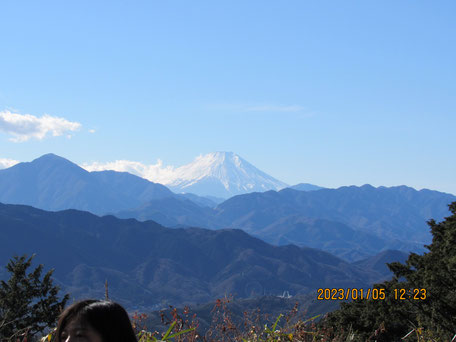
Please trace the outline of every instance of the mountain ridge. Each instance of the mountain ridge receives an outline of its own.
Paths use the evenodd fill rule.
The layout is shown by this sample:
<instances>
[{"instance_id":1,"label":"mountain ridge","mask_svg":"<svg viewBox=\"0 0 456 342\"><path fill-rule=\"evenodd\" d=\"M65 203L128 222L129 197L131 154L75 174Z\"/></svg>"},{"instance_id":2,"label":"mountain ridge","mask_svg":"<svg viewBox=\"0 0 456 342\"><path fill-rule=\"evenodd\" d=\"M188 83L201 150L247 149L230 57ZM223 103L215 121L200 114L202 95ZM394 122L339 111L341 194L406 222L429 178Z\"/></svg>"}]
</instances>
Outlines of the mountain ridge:
<instances>
[{"instance_id":1,"label":"mountain ridge","mask_svg":"<svg viewBox=\"0 0 456 342\"><path fill-rule=\"evenodd\" d=\"M441 219L449 212L447 205L456 199L454 195L428 190L417 190L404 186L387 188L383 187L376 188L370 185L365 185L360 187L353 186L343 187L336 189L323 189L316 191L299 191L288 188L276 192L254 193L232 197L216 207L216 219L235 228L242 228L251 233L263 228L265 224L289 215L297 214L312 218L326 219L343 223L352 228L374 234L380 237L427 244L430 240L430 233L425 222L432 218Z\"/></svg>"},{"instance_id":2,"label":"mountain ridge","mask_svg":"<svg viewBox=\"0 0 456 342\"><path fill-rule=\"evenodd\" d=\"M316 191L299 191L288 188L277 191L272 190L238 195L216 205L214 201L191 194L174 194L164 186L130 174L113 171L87 171L59 156L48 154L27 163L20 163L8 169L0 170L0 201L7 203L25 204L49 210L75 209L88 210L98 215L113 214L122 218L136 218L142 220L153 220L170 227L183 227L194 226L214 229L229 228L242 229L253 235L271 243L282 245L289 243L323 249L349 261L358 260L386 249L395 249L421 253L430 236L426 221L431 218L440 219L448 212L445 206L456 199L450 194L424 189L419 191L405 186L376 188L370 185L341 187L337 189L320 189Z\"/></svg>"},{"instance_id":3,"label":"mountain ridge","mask_svg":"<svg viewBox=\"0 0 456 342\"><path fill-rule=\"evenodd\" d=\"M267 242L281 245L290 243L300 246L309 246L325 250L349 261L356 261L378 253L386 249L395 249L403 251L421 253L425 251L424 246L432 238L426 221L432 218L439 220L449 214L447 205L456 199L454 195L428 190L417 190L403 186L387 188L383 187L376 188L370 185L365 185L361 187L351 186L334 189L321 189L317 191L300 191L287 188L277 192L272 190L261 193L253 193L234 196L215 207L191 216L175 218L173 226L201 226L212 229L229 228L241 229ZM127 212L117 213L121 218L134 217L142 220L159 219L154 211L148 211L147 207L131 209Z\"/></svg>"},{"instance_id":4,"label":"mountain ridge","mask_svg":"<svg viewBox=\"0 0 456 342\"><path fill-rule=\"evenodd\" d=\"M137 207L150 200L161 199L169 197L183 197L175 194L165 186L125 172L109 171L111 170L89 172L76 164L62 157L50 153L37 158L30 162L19 163L9 168L0 170L0 202L29 205L48 210L78 209L91 211L97 214L105 214Z\"/></svg>"},{"instance_id":5,"label":"mountain ridge","mask_svg":"<svg viewBox=\"0 0 456 342\"><path fill-rule=\"evenodd\" d=\"M178 229L166 228L152 221L140 222L134 219L119 219L113 216L100 217L90 213L72 209L56 212L50 212L23 205L0 204L0 265L5 265L13 255L37 254L36 261L50 267L55 268L54 277L75 299L85 297L103 297L104 283L108 278L111 298L129 307L140 306L151 308L163 302L175 305L190 302L208 302L229 293L245 298L264 293L278 294L286 290L292 294L307 293L319 287L330 286L348 287L369 286L363 279L376 278L374 273L367 274L362 270L326 252L310 248L301 248L293 245L277 247L249 235L243 231L234 229L210 230L198 228Z\"/></svg>"}]
</instances>

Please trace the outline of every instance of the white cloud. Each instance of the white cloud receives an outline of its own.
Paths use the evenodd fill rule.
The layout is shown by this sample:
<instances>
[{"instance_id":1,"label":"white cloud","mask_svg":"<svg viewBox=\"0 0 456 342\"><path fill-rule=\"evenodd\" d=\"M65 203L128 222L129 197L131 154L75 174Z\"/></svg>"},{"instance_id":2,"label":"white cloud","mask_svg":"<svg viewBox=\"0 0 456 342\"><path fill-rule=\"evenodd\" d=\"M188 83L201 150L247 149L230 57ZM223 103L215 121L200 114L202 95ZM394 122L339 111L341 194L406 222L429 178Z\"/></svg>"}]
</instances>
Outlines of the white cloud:
<instances>
[{"instance_id":1,"label":"white cloud","mask_svg":"<svg viewBox=\"0 0 456 342\"><path fill-rule=\"evenodd\" d=\"M0 169L3 169L8 168L15 165L15 164L19 163L19 161L11 159L0 158Z\"/></svg>"},{"instance_id":2,"label":"white cloud","mask_svg":"<svg viewBox=\"0 0 456 342\"><path fill-rule=\"evenodd\" d=\"M96 130L95 129L91 129L90 128L89 133L93 133L92 134L96 132Z\"/></svg>"},{"instance_id":3,"label":"white cloud","mask_svg":"<svg viewBox=\"0 0 456 342\"><path fill-rule=\"evenodd\" d=\"M72 122L63 118L51 116L46 114L41 117L37 117L29 114L18 114L7 111L0 112L0 130L9 134L12 135L11 141L16 142L22 142L27 141L33 138L40 140L44 139L49 133L53 136L60 136L69 131L77 131L81 126L81 124L77 122Z\"/></svg>"},{"instance_id":4,"label":"white cloud","mask_svg":"<svg viewBox=\"0 0 456 342\"><path fill-rule=\"evenodd\" d=\"M113 162L102 163L96 162L89 164L86 163L80 166L88 171L98 171L111 170L121 172L127 172L149 180L150 181L163 184L170 184L175 178L175 172L172 166L163 167L163 162L159 159L156 164L152 164L148 165L138 162L126 160L117 160Z\"/></svg>"}]
</instances>

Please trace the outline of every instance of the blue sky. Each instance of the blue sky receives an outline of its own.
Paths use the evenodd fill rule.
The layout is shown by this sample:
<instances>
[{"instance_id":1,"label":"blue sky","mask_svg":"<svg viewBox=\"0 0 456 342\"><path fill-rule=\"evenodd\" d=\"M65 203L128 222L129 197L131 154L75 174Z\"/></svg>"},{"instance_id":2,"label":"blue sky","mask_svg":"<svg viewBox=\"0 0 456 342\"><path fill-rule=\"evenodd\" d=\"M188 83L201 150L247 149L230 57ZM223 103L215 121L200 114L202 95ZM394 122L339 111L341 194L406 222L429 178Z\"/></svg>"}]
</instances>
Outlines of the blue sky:
<instances>
[{"instance_id":1,"label":"blue sky","mask_svg":"<svg viewBox=\"0 0 456 342\"><path fill-rule=\"evenodd\" d=\"M456 121L456 3L452 1L425 2L413 1L196 1L66 1L2 1L0 27L0 158L29 161L45 153L53 152L80 164L124 159L154 165L160 158L165 165L179 166L193 160L197 155L217 151L233 151L267 173L289 184L305 182L331 187L366 184L391 186L405 184L419 189L428 188L456 194L454 146Z\"/></svg>"}]
</instances>

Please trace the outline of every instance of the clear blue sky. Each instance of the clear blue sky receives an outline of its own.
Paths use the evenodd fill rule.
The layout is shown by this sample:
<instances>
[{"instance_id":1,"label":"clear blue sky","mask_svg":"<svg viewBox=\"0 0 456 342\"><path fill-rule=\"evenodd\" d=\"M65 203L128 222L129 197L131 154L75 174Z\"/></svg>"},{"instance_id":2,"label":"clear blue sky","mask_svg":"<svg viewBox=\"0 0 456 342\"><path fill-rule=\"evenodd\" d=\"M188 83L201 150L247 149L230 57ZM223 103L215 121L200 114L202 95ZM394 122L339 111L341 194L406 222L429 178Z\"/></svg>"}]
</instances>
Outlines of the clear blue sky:
<instances>
[{"instance_id":1,"label":"clear blue sky","mask_svg":"<svg viewBox=\"0 0 456 342\"><path fill-rule=\"evenodd\" d=\"M27 134L28 126L0 123L0 158L28 161L51 151L78 163L105 162L124 159L150 164L161 158L165 164L178 166L189 162L198 155L214 151L232 151L269 174L289 184L305 182L332 187L370 183L376 186L408 185L419 189L424 187L456 194L455 130L456 126L456 2L449 1L171 1L1 1L0 6L0 112L41 117L46 114L79 124L77 131L51 133L20 140L14 137L14 130Z\"/></svg>"}]
</instances>

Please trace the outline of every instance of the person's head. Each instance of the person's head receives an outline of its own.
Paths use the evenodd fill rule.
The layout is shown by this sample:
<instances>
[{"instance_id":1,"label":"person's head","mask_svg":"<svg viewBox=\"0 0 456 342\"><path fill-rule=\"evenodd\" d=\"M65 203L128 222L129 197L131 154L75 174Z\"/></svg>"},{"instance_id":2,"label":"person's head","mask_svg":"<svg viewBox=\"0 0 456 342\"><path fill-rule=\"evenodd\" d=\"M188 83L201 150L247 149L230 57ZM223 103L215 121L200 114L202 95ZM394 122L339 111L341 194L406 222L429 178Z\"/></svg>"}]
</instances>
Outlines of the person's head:
<instances>
[{"instance_id":1,"label":"person's head","mask_svg":"<svg viewBox=\"0 0 456 342\"><path fill-rule=\"evenodd\" d=\"M63 311L59 319L56 334L56 342L137 342L129 317L124 308L118 304L110 301L90 300L84 300L73 304Z\"/></svg>"}]
</instances>

